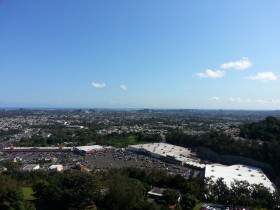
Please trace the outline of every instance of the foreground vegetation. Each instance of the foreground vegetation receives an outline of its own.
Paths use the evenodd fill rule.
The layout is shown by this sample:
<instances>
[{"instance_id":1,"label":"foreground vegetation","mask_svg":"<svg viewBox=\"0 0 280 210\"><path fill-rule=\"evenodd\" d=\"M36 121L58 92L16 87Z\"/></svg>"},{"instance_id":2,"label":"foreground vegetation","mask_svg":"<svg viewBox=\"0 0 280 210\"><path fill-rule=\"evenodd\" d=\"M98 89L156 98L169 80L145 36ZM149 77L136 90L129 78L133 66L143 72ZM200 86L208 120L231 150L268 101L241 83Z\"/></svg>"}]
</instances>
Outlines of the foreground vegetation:
<instances>
[{"instance_id":1,"label":"foreground vegetation","mask_svg":"<svg viewBox=\"0 0 280 210\"><path fill-rule=\"evenodd\" d=\"M265 188L261 185L254 185L250 186L246 181L242 182L234 182L230 190L221 179L214 183L209 180L205 180L202 178L192 178L188 180L179 175L168 175L161 171L155 170L144 170L133 167L128 168L114 169L107 171L103 171L87 173L76 171L68 171L61 173L50 173L42 171L26 172L18 171L6 172L0 175L1 184L0 193L0 199L1 209L10 209L29 210L36 209L41 210L52 209L71 210L78 209L129 210L133 209L140 210L162 210L169 209L170 206L175 206L175 209L184 209L188 210L192 209L200 202L219 203L223 204L272 209L279 203L279 197L276 193L272 194ZM163 194L163 200L156 202L147 198L147 193L153 186L162 187L166 189ZM182 196L180 204L178 202L179 191ZM33 196L30 192L34 192Z\"/></svg>"}]
</instances>

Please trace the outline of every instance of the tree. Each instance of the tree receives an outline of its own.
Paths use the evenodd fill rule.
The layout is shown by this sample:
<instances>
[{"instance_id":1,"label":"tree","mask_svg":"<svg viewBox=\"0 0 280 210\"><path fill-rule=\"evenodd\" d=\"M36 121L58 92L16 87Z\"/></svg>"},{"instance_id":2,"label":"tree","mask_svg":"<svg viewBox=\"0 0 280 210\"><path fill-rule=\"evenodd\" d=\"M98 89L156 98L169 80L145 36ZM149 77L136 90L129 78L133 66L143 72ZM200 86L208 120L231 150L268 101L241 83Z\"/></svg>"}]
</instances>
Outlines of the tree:
<instances>
[{"instance_id":1,"label":"tree","mask_svg":"<svg viewBox=\"0 0 280 210\"><path fill-rule=\"evenodd\" d=\"M186 193L188 194L186 194L183 196L182 197L181 203L182 207L183 210L191 210L195 207L198 202L198 201L194 195L190 194Z\"/></svg>"},{"instance_id":2,"label":"tree","mask_svg":"<svg viewBox=\"0 0 280 210\"><path fill-rule=\"evenodd\" d=\"M166 204L173 205L174 205L178 203L178 200L180 195L178 191L173 189L166 189L163 193L163 200L164 200L168 203Z\"/></svg>"},{"instance_id":3,"label":"tree","mask_svg":"<svg viewBox=\"0 0 280 210\"><path fill-rule=\"evenodd\" d=\"M24 204L23 195L19 189L18 183L14 180L9 177L0 174L0 207L4 205L15 209L17 210L21 210L24 209Z\"/></svg>"},{"instance_id":4,"label":"tree","mask_svg":"<svg viewBox=\"0 0 280 210\"><path fill-rule=\"evenodd\" d=\"M210 179L206 184L207 184L209 190L208 191L207 196L208 194L208 199L210 202L217 203L227 203L229 198L229 189L226 184L223 180L223 178L220 178L214 182Z\"/></svg>"},{"instance_id":5,"label":"tree","mask_svg":"<svg viewBox=\"0 0 280 210\"><path fill-rule=\"evenodd\" d=\"M251 196L253 200L253 205L260 208L265 207L271 209L273 209L276 205L277 204L273 194L265 187L261 184L255 184L250 186L253 188L251 189L252 193Z\"/></svg>"},{"instance_id":6,"label":"tree","mask_svg":"<svg viewBox=\"0 0 280 210\"><path fill-rule=\"evenodd\" d=\"M250 184L246 181L239 181L235 180L235 181L231 183L231 187L229 199L229 203L235 205L251 206L252 202L252 200L250 190Z\"/></svg>"},{"instance_id":7,"label":"tree","mask_svg":"<svg viewBox=\"0 0 280 210\"><path fill-rule=\"evenodd\" d=\"M52 177L49 181L39 181L32 187L35 192L35 196L37 199L37 208L40 209L54 209L52 208L67 209L71 208L78 209L82 209L88 206L93 205L100 199L100 188L99 181L93 176L95 175L79 172L75 172L63 173Z\"/></svg>"},{"instance_id":8,"label":"tree","mask_svg":"<svg viewBox=\"0 0 280 210\"><path fill-rule=\"evenodd\" d=\"M65 207L63 207L63 206L60 200L61 200L61 192L60 188L53 183L50 183L44 180L40 181L39 181L34 184L33 189L35 193L36 201L36 209L43 210L59 208L63 209L67 209L68 205L68 201L65 205Z\"/></svg>"},{"instance_id":9,"label":"tree","mask_svg":"<svg viewBox=\"0 0 280 210\"><path fill-rule=\"evenodd\" d=\"M108 192L104 199L106 208L109 209L120 210L141 209L145 209L146 203L146 193L145 189L142 184L142 183L136 180L127 178L128 177L117 175L115 175L110 179Z\"/></svg>"}]
</instances>

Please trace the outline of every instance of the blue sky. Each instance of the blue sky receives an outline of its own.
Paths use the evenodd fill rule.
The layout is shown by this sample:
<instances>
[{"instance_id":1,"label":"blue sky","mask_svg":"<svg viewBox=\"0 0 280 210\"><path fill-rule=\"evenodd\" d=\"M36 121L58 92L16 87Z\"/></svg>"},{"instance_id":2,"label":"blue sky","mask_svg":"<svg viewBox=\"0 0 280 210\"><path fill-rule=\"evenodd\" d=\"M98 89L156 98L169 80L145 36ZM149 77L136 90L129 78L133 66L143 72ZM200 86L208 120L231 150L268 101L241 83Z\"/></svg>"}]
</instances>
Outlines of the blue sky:
<instances>
[{"instance_id":1,"label":"blue sky","mask_svg":"<svg viewBox=\"0 0 280 210\"><path fill-rule=\"evenodd\" d=\"M172 1L168 0L142 1L121 0L117 1L93 1L89 0L77 1L68 0L54 1L28 1L4 1L0 2L0 107L40 107L107 108L162 108L229 109L280 109L280 1L276 0L208 0Z\"/></svg>"}]
</instances>

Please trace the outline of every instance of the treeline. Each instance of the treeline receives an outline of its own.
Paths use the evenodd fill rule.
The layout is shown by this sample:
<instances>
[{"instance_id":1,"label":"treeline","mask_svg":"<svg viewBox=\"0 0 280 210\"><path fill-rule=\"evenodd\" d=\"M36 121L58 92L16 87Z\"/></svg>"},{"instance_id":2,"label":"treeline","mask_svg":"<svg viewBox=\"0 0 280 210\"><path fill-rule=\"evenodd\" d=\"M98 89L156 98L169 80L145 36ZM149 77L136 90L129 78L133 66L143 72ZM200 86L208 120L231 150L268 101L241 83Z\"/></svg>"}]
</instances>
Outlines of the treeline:
<instances>
[{"instance_id":1,"label":"treeline","mask_svg":"<svg viewBox=\"0 0 280 210\"><path fill-rule=\"evenodd\" d=\"M249 124L245 124L241 126L240 131L240 136L245 138L258 140L265 141L280 141L280 119L275 118L275 117L270 116L263 120L258 122L254 122Z\"/></svg>"},{"instance_id":2,"label":"treeline","mask_svg":"<svg viewBox=\"0 0 280 210\"><path fill-rule=\"evenodd\" d=\"M40 210L56 209L63 210L99 209L108 210L168 210L170 205L176 205L176 209L192 209L198 201L195 196L190 194L192 192L200 197L202 195L199 191L203 186L203 180L186 181L182 176L169 176L162 172L157 170L149 171L133 168L124 168L122 169L114 169L107 171L102 171L90 173L86 173L78 171L69 171L61 173L50 173L42 171L24 172L14 171L0 175L1 184L0 195L0 209L9 208L17 210L31 210L35 209ZM158 203L147 199L147 193L153 186L165 187L167 188L164 193L163 200ZM179 188L180 182L182 185L184 181L185 190L190 189L188 197L182 205L178 204ZM35 199L31 201L24 200L22 192L19 190L23 186L32 187Z\"/></svg>"},{"instance_id":3,"label":"treeline","mask_svg":"<svg viewBox=\"0 0 280 210\"><path fill-rule=\"evenodd\" d=\"M126 133L124 132L120 134L116 133L113 133L105 135L98 134L95 129L70 129L60 126L52 126L50 127L45 127L42 132L41 130L38 134L34 135L30 138L23 138L18 142L14 142L14 146L36 147L39 146L59 146L57 145L65 146L69 145L70 146L79 146L94 142L101 145L109 145L117 147L126 147L130 144L146 143L153 142L158 142L162 140L159 134L148 134L137 132L139 133ZM44 137L45 133L52 134L48 137Z\"/></svg>"},{"instance_id":4,"label":"treeline","mask_svg":"<svg viewBox=\"0 0 280 210\"><path fill-rule=\"evenodd\" d=\"M280 131L280 121L276 118L272 117L268 117L264 120L256 123L246 124L241 127L241 136L249 139L238 140L234 140L228 135L222 132L214 131L198 136L189 135L184 133L181 131L174 131L166 136L166 141L169 143L186 147L205 147L213 151L219 155L227 154L249 158L269 164L273 167L276 175L280 175ZM254 132L258 132L259 138L254 134ZM264 137L265 135L265 141L259 141ZM261 126L264 129L260 129ZM272 138L268 138L269 135Z\"/></svg>"},{"instance_id":5,"label":"treeline","mask_svg":"<svg viewBox=\"0 0 280 210\"><path fill-rule=\"evenodd\" d=\"M131 167L130 168L112 169L108 171L103 171L87 173L76 171L69 171L61 173L50 173L42 171L25 172L15 171L0 174L0 209L31 210L35 209L40 210L54 209L67 210L95 209L108 210L167 210L171 206L176 206L175 209L180 210L192 210L199 202L218 203L228 205L244 206L254 208L265 208L270 209L274 208L279 201L279 197L276 193L272 194L265 188L261 185L250 185L246 182L233 182L230 190L221 179L214 183L209 180L203 180L203 178L191 178L188 180L179 175L170 175L158 170L144 170L139 168ZM147 200L147 192L151 190L153 186L165 188L162 200L157 202L152 200ZM34 194L34 200L26 200L20 190L22 186L27 187L32 187ZM181 195L181 202L178 203L179 192Z\"/></svg>"},{"instance_id":6,"label":"treeline","mask_svg":"<svg viewBox=\"0 0 280 210\"><path fill-rule=\"evenodd\" d=\"M117 134L99 135L91 132L87 130L76 130L58 129L53 131L53 134L49 137L44 137L40 135L35 135L30 138L23 138L18 142L13 142L13 146L28 147L36 147L59 146L69 146L67 147L76 146L83 146L89 144L96 144L100 145L113 146L117 148L124 148L132 144L149 143L153 142L157 142L161 139L159 135L144 135L140 133L127 133Z\"/></svg>"}]
</instances>

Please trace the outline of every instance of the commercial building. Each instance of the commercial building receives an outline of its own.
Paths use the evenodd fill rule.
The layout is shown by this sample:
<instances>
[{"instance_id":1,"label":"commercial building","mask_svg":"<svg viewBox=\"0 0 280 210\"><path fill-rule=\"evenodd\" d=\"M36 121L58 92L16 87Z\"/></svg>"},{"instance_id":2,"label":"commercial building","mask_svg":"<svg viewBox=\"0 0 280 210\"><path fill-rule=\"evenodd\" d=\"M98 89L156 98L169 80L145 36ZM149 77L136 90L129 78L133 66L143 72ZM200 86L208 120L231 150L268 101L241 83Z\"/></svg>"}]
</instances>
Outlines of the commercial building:
<instances>
[{"instance_id":1,"label":"commercial building","mask_svg":"<svg viewBox=\"0 0 280 210\"><path fill-rule=\"evenodd\" d=\"M128 150L132 151L151 156L158 159L175 164L182 165L187 165L196 168L203 169L205 166L205 164L201 164L197 158L194 156L196 156L190 149L165 143L151 143L149 144L129 145Z\"/></svg>"},{"instance_id":2,"label":"commercial building","mask_svg":"<svg viewBox=\"0 0 280 210\"><path fill-rule=\"evenodd\" d=\"M211 179L215 182L218 178L223 178L223 180L229 188L231 187L231 183L235 180L240 181L247 181L250 185L255 184L262 184L268 189L272 192L276 190L273 184L263 172L261 169L254 167L243 165L233 165L229 166L218 164L207 164L205 168L205 177Z\"/></svg>"},{"instance_id":3,"label":"commercial building","mask_svg":"<svg viewBox=\"0 0 280 210\"><path fill-rule=\"evenodd\" d=\"M0 150L2 152L14 153L25 152L57 152L70 152L72 151L72 147L6 147L1 149Z\"/></svg>"},{"instance_id":4,"label":"commercial building","mask_svg":"<svg viewBox=\"0 0 280 210\"><path fill-rule=\"evenodd\" d=\"M111 146L104 146L96 145L92 145L90 146L84 146L74 147L73 150L75 153L82 155L90 154L100 152L104 152L112 150L116 149L115 148Z\"/></svg>"}]
</instances>

